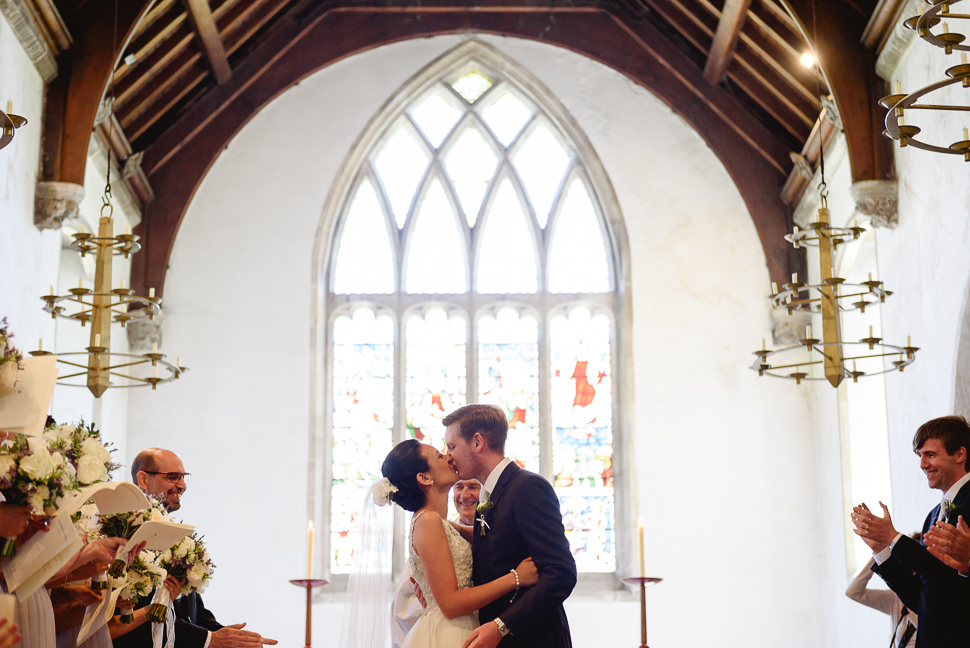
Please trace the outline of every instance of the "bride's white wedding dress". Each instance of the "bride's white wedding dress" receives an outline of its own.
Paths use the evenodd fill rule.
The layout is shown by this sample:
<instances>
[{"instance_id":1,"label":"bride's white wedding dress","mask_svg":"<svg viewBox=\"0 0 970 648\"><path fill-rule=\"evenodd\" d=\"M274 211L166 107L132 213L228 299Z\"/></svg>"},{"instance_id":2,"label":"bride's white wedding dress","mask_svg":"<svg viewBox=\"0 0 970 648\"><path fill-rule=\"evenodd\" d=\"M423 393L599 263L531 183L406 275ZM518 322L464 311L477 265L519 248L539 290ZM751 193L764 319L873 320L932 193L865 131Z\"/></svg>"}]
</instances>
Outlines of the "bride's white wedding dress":
<instances>
[{"instance_id":1,"label":"bride's white wedding dress","mask_svg":"<svg viewBox=\"0 0 970 648\"><path fill-rule=\"evenodd\" d=\"M409 543L409 554L413 577L424 594L427 605L420 618L407 635L402 648L460 648L466 639L479 624L477 611L449 619L441 611L431 590L424 564L414 548L413 541ZM472 587L472 548L447 521L442 519L450 551L459 590ZM412 518L411 530L413 536L414 521L424 512L420 512Z\"/></svg>"}]
</instances>

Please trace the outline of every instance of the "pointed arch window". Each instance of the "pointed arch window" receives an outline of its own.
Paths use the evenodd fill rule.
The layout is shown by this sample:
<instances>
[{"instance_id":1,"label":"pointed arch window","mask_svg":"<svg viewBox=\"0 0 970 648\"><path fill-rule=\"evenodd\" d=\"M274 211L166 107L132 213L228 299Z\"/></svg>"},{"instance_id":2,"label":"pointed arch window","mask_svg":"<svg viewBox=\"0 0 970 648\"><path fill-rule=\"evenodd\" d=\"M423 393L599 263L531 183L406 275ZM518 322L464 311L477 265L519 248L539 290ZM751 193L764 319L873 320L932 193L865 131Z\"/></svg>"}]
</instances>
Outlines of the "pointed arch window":
<instances>
[{"instance_id":1,"label":"pointed arch window","mask_svg":"<svg viewBox=\"0 0 970 648\"><path fill-rule=\"evenodd\" d=\"M507 68L467 58L430 78L411 96L399 101L361 146L358 165L340 196L324 278L327 289L327 429L331 480L324 487L330 573L349 573L358 514L355 508L368 485L380 476L380 460L393 443L411 436L440 447L443 441L442 417L467 402L495 403L506 411L511 425L506 452L521 466L546 476L558 492L570 544L581 572L614 572L617 567L613 465L614 413L619 406L612 379L616 372L616 253L606 217L582 155L561 123Z\"/></svg>"}]
</instances>

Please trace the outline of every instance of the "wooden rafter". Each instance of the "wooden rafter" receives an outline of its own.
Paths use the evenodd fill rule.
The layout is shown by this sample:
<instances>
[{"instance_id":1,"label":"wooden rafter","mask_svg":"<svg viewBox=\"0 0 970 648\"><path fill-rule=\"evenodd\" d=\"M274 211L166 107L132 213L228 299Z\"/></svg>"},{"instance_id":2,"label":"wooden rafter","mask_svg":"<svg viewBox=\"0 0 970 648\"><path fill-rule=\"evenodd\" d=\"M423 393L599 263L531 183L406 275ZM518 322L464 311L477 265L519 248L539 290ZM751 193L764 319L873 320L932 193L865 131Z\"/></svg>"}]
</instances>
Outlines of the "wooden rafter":
<instances>
[{"instance_id":1,"label":"wooden rafter","mask_svg":"<svg viewBox=\"0 0 970 648\"><path fill-rule=\"evenodd\" d=\"M167 263L183 216L194 193L216 157L256 112L293 84L326 65L371 48L401 40L442 34L478 32L542 40L577 52L608 65L651 90L696 129L723 162L747 204L762 241L771 277L781 280L800 264L781 237L788 228L788 211L779 194L790 165L787 147L727 91L704 81L701 67L647 21L629 19L629 14L609 10L613 5L576 2L525 2L471 7L456 0L438 0L417 6L399 1L376 0L345 5L334 3L301 6L299 16L284 15L233 70L233 79L225 85L209 87L162 134L152 136L143 161L157 195L140 227L147 249L135 258L132 274L134 284L163 290Z\"/></svg>"},{"instance_id":2,"label":"wooden rafter","mask_svg":"<svg viewBox=\"0 0 970 648\"><path fill-rule=\"evenodd\" d=\"M704 78L711 83L719 82L731 61L752 0L725 0L717 28L704 70Z\"/></svg>"},{"instance_id":3,"label":"wooden rafter","mask_svg":"<svg viewBox=\"0 0 970 648\"><path fill-rule=\"evenodd\" d=\"M188 16L189 21L199 41L218 84L226 84L231 78L232 74L225 48L214 19L212 11L207 0L183 0Z\"/></svg>"}]
</instances>

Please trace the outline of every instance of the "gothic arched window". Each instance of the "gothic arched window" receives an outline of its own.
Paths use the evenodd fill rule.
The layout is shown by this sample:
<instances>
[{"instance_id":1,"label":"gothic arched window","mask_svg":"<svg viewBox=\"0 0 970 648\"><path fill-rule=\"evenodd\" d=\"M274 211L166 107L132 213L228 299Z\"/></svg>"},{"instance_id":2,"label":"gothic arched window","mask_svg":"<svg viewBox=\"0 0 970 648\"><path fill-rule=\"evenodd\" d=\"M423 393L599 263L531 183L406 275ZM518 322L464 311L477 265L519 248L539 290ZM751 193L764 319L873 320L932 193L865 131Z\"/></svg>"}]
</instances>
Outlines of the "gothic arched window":
<instances>
[{"instance_id":1,"label":"gothic arched window","mask_svg":"<svg viewBox=\"0 0 970 648\"><path fill-rule=\"evenodd\" d=\"M380 476L380 463L393 444L410 436L443 447L444 415L469 402L496 403L506 411L511 425L506 451L519 465L548 477L559 495L569 541L581 573L616 571L615 509L612 453L614 434L618 263L609 223L578 146L540 101L508 72L474 57L444 66L390 108L362 142L336 199L324 277L327 331L327 448L332 448L330 475L324 491L330 573L350 572L358 510L368 485Z\"/></svg>"}]
</instances>

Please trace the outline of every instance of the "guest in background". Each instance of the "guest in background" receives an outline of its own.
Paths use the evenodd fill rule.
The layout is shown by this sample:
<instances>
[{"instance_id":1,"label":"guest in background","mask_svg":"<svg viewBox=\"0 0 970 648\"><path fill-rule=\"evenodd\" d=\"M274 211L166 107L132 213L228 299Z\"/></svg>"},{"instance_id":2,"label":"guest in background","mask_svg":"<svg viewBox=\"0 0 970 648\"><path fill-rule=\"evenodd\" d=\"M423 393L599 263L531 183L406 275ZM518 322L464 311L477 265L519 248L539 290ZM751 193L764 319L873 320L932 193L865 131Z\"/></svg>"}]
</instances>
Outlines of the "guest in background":
<instances>
[{"instance_id":1,"label":"guest in background","mask_svg":"<svg viewBox=\"0 0 970 648\"><path fill-rule=\"evenodd\" d=\"M869 589L868 584L874 573L871 569L876 565L873 557L867 563L850 582L846 590L846 594L850 599L889 615L892 622L893 631L891 644L892 648L915 648L916 643L917 617L916 613L905 606L896 594L889 590L879 589ZM920 535L916 533L911 536L918 540Z\"/></svg>"},{"instance_id":2,"label":"guest in background","mask_svg":"<svg viewBox=\"0 0 970 648\"><path fill-rule=\"evenodd\" d=\"M421 616L422 606L414 591L414 582L411 578L410 564L406 564L397 593L392 606L392 622L391 626L392 642L392 648L401 648L407 634ZM474 479L456 481L453 490L453 501L458 514L458 523L467 526L473 526L476 508L479 502L479 496L482 484Z\"/></svg>"},{"instance_id":3,"label":"guest in background","mask_svg":"<svg viewBox=\"0 0 970 648\"><path fill-rule=\"evenodd\" d=\"M876 566L872 569L881 576L907 607L918 613L917 643L922 648L942 648L966 644L970 631L970 580L929 553L926 546L897 532L894 527L887 507L882 502L883 517L876 517L864 503L854 508L852 516L856 534L860 535L873 550ZM962 416L948 416L928 421L919 428L913 440L913 450L920 458L920 466L927 478L929 487L943 492L942 502L927 515L922 531L924 535L939 520L952 524L962 515L970 515L970 474L968 470L970 442L970 426Z\"/></svg>"}]
</instances>

